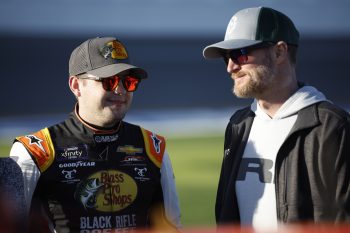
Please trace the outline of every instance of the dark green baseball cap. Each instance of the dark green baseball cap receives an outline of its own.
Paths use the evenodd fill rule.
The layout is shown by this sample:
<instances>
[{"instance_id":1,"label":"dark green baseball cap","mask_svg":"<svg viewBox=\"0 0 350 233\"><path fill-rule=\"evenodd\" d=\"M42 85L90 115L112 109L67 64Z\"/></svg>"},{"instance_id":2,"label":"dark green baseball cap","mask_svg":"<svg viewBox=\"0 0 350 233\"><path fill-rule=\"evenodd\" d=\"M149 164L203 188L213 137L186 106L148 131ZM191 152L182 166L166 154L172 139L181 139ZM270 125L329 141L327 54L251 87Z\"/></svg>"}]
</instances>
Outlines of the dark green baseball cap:
<instances>
[{"instance_id":1,"label":"dark green baseball cap","mask_svg":"<svg viewBox=\"0 0 350 233\"><path fill-rule=\"evenodd\" d=\"M228 50L238 49L255 45L265 42L274 42L283 41L288 44L297 46L299 42L299 33L291 19L284 14L271 8L263 7L258 7L254 8L248 8L238 11L231 19L227 27L224 41L219 42L205 47L203 51L203 56L206 58L219 58Z\"/></svg>"}]
</instances>

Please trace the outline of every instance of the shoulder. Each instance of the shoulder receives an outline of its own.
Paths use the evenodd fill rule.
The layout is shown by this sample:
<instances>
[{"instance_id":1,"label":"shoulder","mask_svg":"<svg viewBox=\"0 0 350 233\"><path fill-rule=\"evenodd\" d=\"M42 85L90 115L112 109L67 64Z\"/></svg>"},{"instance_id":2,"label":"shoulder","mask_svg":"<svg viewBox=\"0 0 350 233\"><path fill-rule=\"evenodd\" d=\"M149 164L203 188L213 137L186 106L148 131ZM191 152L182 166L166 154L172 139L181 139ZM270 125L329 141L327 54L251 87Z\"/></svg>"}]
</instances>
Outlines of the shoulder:
<instances>
[{"instance_id":1,"label":"shoulder","mask_svg":"<svg viewBox=\"0 0 350 233\"><path fill-rule=\"evenodd\" d=\"M123 126L126 131L132 134L135 133L141 133L144 142L144 146L146 151L146 153L149 158L156 166L160 168L162 165L164 155L166 146L166 141L165 137L158 134L152 131L142 127L141 126L126 122L123 122Z\"/></svg>"},{"instance_id":2,"label":"shoulder","mask_svg":"<svg viewBox=\"0 0 350 233\"><path fill-rule=\"evenodd\" d=\"M162 162L166 146L166 139L162 136L155 133L144 128L140 127L143 136L145 147L147 154L152 161L157 167L161 167Z\"/></svg>"},{"instance_id":3,"label":"shoulder","mask_svg":"<svg viewBox=\"0 0 350 233\"><path fill-rule=\"evenodd\" d=\"M322 101L309 106L303 109L298 113L298 117L296 125L299 127L314 127L324 133L327 132L328 135L331 132L337 134L344 130L350 130L350 118L349 113L342 108L328 101Z\"/></svg>"},{"instance_id":4,"label":"shoulder","mask_svg":"<svg viewBox=\"0 0 350 233\"><path fill-rule=\"evenodd\" d=\"M327 123L331 124L332 123L340 125L340 126L345 125L350 125L350 114L344 109L334 104L327 101L323 102L320 102L317 106L317 111L319 119L322 123Z\"/></svg>"},{"instance_id":5,"label":"shoulder","mask_svg":"<svg viewBox=\"0 0 350 233\"><path fill-rule=\"evenodd\" d=\"M54 148L49 129L45 128L33 133L23 136L16 137L16 141L17 141L23 144L24 146L32 156L35 161L37 164L41 172L45 171L52 163L54 159Z\"/></svg>"},{"instance_id":6,"label":"shoulder","mask_svg":"<svg viewBox=\"0 0 350 233\"><path fill-rule=\"evenodd\" d=\"M333 115L338 118L341 119L348 120L350 117L349 113L344 109L330 102L326 101L322 102L321 101L318 105L318 112L323 115Z\"/></svg>"}]
</instances>

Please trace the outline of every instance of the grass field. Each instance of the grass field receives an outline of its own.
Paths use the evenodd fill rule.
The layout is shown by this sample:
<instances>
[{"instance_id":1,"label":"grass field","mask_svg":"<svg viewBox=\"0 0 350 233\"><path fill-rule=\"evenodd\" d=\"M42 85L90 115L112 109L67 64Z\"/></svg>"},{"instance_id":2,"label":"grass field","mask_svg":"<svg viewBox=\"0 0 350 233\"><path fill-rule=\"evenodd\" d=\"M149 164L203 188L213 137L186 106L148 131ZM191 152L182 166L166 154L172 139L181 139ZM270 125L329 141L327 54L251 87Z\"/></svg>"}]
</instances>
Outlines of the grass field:
<instances>
[{"instance_id":1,"label":"grass field","mask_svg":"<svg viewBox=\"0 0 350 233\"><path fill-rule=\"evenodd\" d=\"M5 140L1 141L0 139L0 157L8 156L9 154L10 148L12 141L3 141Z\"/></svg>"},{"instance_id":2,"label":"grass field","mask_svg":"<svg viewBox=\"0 0 350 233\"><path fill-rule=\"evenodd\" d=\"M170 155L176 179L177 188L179 196L182 215L182 223L184 227L195 226L214 226L214 208L216 191L222 156L223 136L212 136L210 137L188 137L184 138L180 137L171 137L167 139L167 149ZM10 142L0 142L0 155L8 155L10 147Z\"/></svg>"},{"instance_id":3,"label":"grass field","mask_svg":"<svg viewBox=\"0 0 350 233\"><path fill-rule=\"evenodd\" d=\"M172 161L176 179L177 186L180 202L180 206L182 214L182 222L184 226L194 226L198 225L205 226L205 225L210 226L214 225L214 208L216 191L221 162L223 146L223 139L220 135L215 137L181 138L176 139L168 138L167 146Z\"/></svg>"}]
</instances>

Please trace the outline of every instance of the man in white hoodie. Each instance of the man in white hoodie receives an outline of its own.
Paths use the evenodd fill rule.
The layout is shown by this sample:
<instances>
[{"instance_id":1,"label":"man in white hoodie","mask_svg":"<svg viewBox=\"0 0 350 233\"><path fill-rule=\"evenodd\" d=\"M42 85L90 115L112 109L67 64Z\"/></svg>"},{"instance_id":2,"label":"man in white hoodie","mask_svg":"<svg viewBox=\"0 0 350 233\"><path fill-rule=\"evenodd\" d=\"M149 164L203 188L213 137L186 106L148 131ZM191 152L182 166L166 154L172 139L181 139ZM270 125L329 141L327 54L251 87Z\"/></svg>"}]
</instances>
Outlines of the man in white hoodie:
<instances>
[{"instance_id":1,"label":"man in white hoodie","mask_svg":"<svg viewBox=\"0 0 350 233\"><path fill-rule=\"evenodd\" d=\"M299 33L290 18L274 9L262 7L239 10L229 22L224 40L206 47L203 52L204 58L223 58L227 66L227 70L234 82L233 93L239 98L254 98L252 105L233 114L225 132L224 154L216 201L216 219L218 224L229 224L236 223L257 228L276 229L281 223L300 222L338 222L350 220L350 118L348 113L328 101L323 94L313 87L298 82L295 70Z\"/></svg>"}]
</instances>

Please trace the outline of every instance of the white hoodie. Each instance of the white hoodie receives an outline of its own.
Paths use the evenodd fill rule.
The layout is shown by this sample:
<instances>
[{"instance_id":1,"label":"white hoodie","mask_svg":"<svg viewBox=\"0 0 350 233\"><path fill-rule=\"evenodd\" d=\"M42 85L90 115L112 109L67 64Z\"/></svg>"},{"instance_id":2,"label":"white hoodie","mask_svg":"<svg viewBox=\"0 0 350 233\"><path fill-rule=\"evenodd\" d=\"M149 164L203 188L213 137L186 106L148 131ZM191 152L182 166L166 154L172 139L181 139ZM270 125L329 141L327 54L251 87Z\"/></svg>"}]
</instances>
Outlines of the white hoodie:
<instances>
[{"instance_id":1,"label":"white hoodie","mask_svg":"<svg viewBox=\"0 0 350 233\"><path fill-rule=\"evenodd\" d=\"M283 104L272 118L262 110L256 100L251 104L251 109L255 114L254 120L245 149L236 182L237 199L240 212L241 221L242 225L250 225L258 229L264 229L275 230L278 226L276 210L276 202L274 178L275 166L275 160L279 149L296 121L298 112L302 109L318 102L327 100L324 95L312 86L304 86L295 93Z\"/></svg>"}]
</instances>

